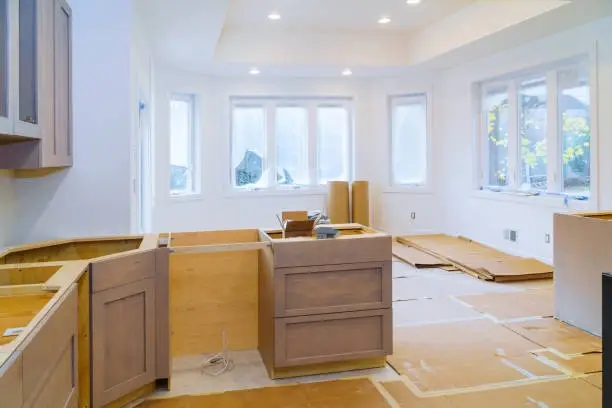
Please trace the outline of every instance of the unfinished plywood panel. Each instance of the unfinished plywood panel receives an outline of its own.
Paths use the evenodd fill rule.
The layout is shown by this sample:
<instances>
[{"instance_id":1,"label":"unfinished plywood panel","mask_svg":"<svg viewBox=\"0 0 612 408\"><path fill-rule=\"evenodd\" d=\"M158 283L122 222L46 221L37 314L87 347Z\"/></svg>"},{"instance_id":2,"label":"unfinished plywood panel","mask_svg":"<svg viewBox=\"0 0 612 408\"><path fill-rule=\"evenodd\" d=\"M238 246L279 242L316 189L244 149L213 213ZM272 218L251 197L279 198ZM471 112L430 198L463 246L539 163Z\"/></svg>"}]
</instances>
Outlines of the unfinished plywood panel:
<instances>
[{"instance_id":1,"label":"unfinished plywood panel","mask_svg":"<svg viewBox=\"0 0 612 408\"><path fill-rule=\"evenodd\" d=\"M602 344L601 339L553 318L531 320L522 322L506 323L506 327L543 347L554 349L561 353L569 355L578 354L583 354L602 351Z\"/></svg>"},{"instance_id":2,"label":"unfinished plywood panel","mask_svg":"<svg viewBox=\"0 0 612 408\"><path fill-rule=\"evenodd\" d=\"M602 389L603 378L603 374L601 373L595 373L597 374L592 374L587 376L583 378L583 380L597 388Z\"/></svg>"},{"instance_id":3,"label":"unfinished plywood panel","mask_svg":"<svg viewBox=\"0 0 612 408\"><path fill-rule=\"evenodd\" d=\"M71 242L63 241L57 244L52 242L46 243L29 248L23 249L9 250L0 260L0 264L13 264L68 261L91 259L132 250L139 248L143 240L142 238L115 239L108 239L94 240L76 240Z\"/></svg>"},{"instance_id":4,"label":"unfinished plywood panel","mask_svg":"<svg viewBox=\"0 0 612 408\"><path fill-rule=\"evenodd\" d=\"M463 296L459 297L460 300L468 304L479 312L490 315L499 320L504 320L528 317L552 317L554 313L554 292L552 288L546 288L517 292Z\"/></svg>"},{"instance_id":5,"label":"unfinished plywood panel","mask_svg":"<svg viewBox=\"0 0 612 408\"><path fill-rule=\"evenodd\" d=\"M413 247L408 246L398 242L393 242L392 247L393 255L412 266L419 268L438 268L448 266L450 266L450 263Z\"/></svg>"},{"instance_id":6,"label":"unfinished plywood panel","mask_svg":"<svg viewBox=\"0 0 612 408\"><path fill-rule=\"evenodd\" d=\"M150 399L138 406L142 408L189 408L210 407L237 408L250 407L283 408L290 407L295 408L328 407L375 408L391 408L389 404L370 379L354 379L291 385L228 392L224 393L194 396L187 396L164 399Z\"/></svg>"},{"instance_id":7,"label":"unfinished plywood panel","mask_svg":"<svg viewBox=\"0 0 612 408\"><path fill-rule=\"evenodd\" d=\"M612 271L612 252L609 244L612 240L612 221L590 217L584 217L579 215L555 214L554 219L554 244L555 286L557 297L555 305L555 316L562 320L582 329L597 335L602 335L602 273Z\"/></svg>"},{"instance_id":8,"label":"unfinished plywood panel","mask_svg":"<svg viewBox=\"0 0 612 408\"><path fill-rule=\"evenodd\" d=\"M247 230L229 230L207 231L191 232L171 233L168 246L173 247L195 246L242 243L255 242L259 241L259 234L258 230L252 229Z\"/></svg>"},{"instance_id":9,"label":"unfinished plywood panel","mask_svg":"<svg viewBox=\"0 0 612 408\"><path fill-rule=\"evenodd\" d=\"M44 283L56 273L62 266L41 266L39 267L11 268L7 269L0 269L0 286L5 285L19 285L40 284Z\"/></svg>"},{"instance_id":10,"label":"unfinished plywood panel","mask_svg":"<svg viewBox=\"0 0 612 408\"><path fill-rule=\"evenodd\" d=\"M171 353L173 357L222 351L223 346L222 340L224 332L228 350L244 350L257 348L258 306L258 251L240 251L232 252L189 254L170 254L170 303Z\"/></svg>"},{"instance_id":11,"label":"unfinished plywood panel","mask_svg":"<svg viewBox=\"0 0 612 408\"><path fill-rule=\"evenodd\" d=\"M397 403L400 408L454 408L445 396L421 397L416 395L408 388L404 382L400 380L392 381L382 382L381 385Z\"/></svg>"},{"instance_id":12,"label":"unfinished plywood panel","mask_svg":"<svg viewBox=\"0 0 612 408\"><path fill-rule=\"evenodd\" d=\"M552 277L553 268L534 259L521 258L507 254L463 237L454 237L437 234L435 235L419 235L398 237L398 241L421 250L435 257L440 258L468 274L481 279L499 281L510 281L536 279L544 279Z\"/></svg>"},{"instance_id":13,"label":"unfinished plywood panel","mask_svg":"<svg viewBox=\"0 0 612 408\"><path fill-rule=\"evenodd\" d=\"M17 335L5 335L6 329L25 328L30 322L47 304L53 297L55 293L40 293L36 294L9 296L0 296L0 346L9 343L15 339Z\"/></svg>"},{"instance_id":14,"label":"unfinished plywood panel","mask_svg":"<svg viewBox=\"0 0 612 408\"><path fill-rule=\"evenodd\" d=\"M421 393L438 392L454 389L513 382L514 381L561 376L562 372L537 360L530 352L541 347L502 326L485 319L451 323L444 323L410 327L394 328L394 354L386 359L400 374L406 376Z\"/></svg>"}]
</instances>

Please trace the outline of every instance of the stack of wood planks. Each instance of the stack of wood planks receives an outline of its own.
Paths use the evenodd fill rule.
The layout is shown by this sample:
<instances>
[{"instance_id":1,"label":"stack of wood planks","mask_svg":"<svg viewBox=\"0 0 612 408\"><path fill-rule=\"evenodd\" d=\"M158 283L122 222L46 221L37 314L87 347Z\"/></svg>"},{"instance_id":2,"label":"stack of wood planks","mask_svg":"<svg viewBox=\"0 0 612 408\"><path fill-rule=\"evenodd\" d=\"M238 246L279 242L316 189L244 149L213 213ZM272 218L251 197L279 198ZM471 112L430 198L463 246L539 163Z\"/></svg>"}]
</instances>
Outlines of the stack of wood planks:
<instances>
[{"instance_id":1,"label":"stack of wood planks","mask_svg":"<svg viewBox=\"0 0 612 408\"><path fill-rule=\"evenodd\" d=\"M454 237L440 234L432 235L415 235L398 237L393 252L397 257L417 267L426 264L433 267L451 266L479 279L501 282L551 278L553 274L553 268L535 259L523 258L507 254L464 237Z\"/></svg>"}]
</instances>

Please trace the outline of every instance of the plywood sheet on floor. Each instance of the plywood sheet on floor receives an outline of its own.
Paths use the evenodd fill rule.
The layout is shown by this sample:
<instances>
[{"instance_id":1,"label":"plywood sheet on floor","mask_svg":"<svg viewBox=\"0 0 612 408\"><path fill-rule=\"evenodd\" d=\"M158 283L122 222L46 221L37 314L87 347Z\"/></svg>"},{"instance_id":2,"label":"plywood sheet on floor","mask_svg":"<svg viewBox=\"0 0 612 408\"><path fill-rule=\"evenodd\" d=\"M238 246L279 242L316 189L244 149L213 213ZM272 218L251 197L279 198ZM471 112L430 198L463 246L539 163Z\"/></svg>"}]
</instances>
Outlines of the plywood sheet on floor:
<instances>
[{"instance_id":1,"label":"plywood sheet on floor","mask_svg":"<svg viewBox=\"0 0 612 408\"><path fill-rule=\"evenodd\" d=\"M440 268L435 268L419 269L415 268L404 262L400 261L392 261L393 274L393 278L400 278L423 277L446 277L456 275Z\"/></svg>"},{"instance_id":2,"label":"plywood sheet on floor","mask_svg":"<svg viewBox=\"0 0 612 408\"><path fill-rule=\"evenodd\" d=\"M554 314L554 292L553 288L547 288L543 289L529 290L517 292L462 296L458 298L460 300L470 305L476 310L482 313L488 314L500 320L504 320L528 317L552 317Z\"/></svg>"},{"instance_id":3,"label":"plywood sheet on floor","mask_svg":"<svg viewBox=\"0 0 612 408\"><path fill-rule=\"evenodd\" d=\"M476 294L511 292L519 290L512 287L485 281L477 280L463 274L457 274L453 272L444 272L447 276L426 276L422 275L406 279L394 279L393 284L393 301L452 296L458 296Z\"/></svg>"},{"instance_id":4,"label":"plywood sheet on floor","mask_svg":"<svg viewBox=\"0 0 612 408\"><path fill-rule=\"evenodd\" d=\"M254 407L277 408L343 407L360 408L387 408L391 406L370 379L354 379L352 380L342 380L271 387L197 396L187 396L164 399L150 399L139 406L143 408L199 408L204 407L227 408L239 408Z\"/></svg>"},{"instance_id":5,"label":"plywood sheet on floor","mask_svg":"<svg viewBox=\"0 0 612 408\"><path fill-rule=\"evenodd\" d=\"M545 348L551 348L568 355L579 354L583 354L602 351L602 346L601 339L553 318L540 319L513 323L506 323L505 326L514 331Z\"/></svg>"},{"instance_id":6,"label":"plywood sheet on floor","mask_svg":"<svg viewBox=\"0 0 612 408\"><path fill-rule=\"evenodd\" d=\"M392 247L393 255L405 262L417 268L435 268L445 266L450 266L449 262L431 255L416 248L397 242L393 242Z\"/></svg>"},{"instance_id":7,"label":"plywood sheet on floor","mask_svg":"<svg viewBox=\"0 0 612 408\"><path fill-rule=\"evenodd\" d=\"M481 314L460 303L449 298L438 298L434 299L424 299L408 301L393 302L393 312L394 326L398 327L410 325L417 325L428 324L451 321L460 321L472 319L484 318Z\"/></svg>"},{"instance_id":8,"label":"plywood sheet on floor","mask_svg":"<svg viewBox=\"0 0 612 408\"><path fill-rule=\"evenodd\" d=\"M485 319L478 320L398 328L394 329L394 354L388 357L388 362L401 374L406 376L422 392L438 392L451 389L501 383L552 376L561 376L562 372L537 360L530 352L539 348L539 346L502 326Z\"/></svg>"}]
</instances>

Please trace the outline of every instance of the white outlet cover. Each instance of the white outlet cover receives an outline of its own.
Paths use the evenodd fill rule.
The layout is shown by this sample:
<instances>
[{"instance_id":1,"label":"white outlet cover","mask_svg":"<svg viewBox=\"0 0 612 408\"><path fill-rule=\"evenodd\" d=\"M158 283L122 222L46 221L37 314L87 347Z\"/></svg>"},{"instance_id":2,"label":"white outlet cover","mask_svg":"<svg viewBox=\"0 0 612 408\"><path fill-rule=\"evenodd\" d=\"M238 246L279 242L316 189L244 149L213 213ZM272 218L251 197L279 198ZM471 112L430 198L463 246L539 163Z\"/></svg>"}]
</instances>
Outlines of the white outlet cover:
<instances>
[{"instance_id":1,"label":"white outlet cover","mask_svg":"<svg viewBox=\"0 0 612 408\"><path fill-rule=\"evenodd\" d=\"M3 334L3 337L12 337L17 336L26 328L24 327L19 327L15 328L7 328Z\"/></svg>"}]
</instances>

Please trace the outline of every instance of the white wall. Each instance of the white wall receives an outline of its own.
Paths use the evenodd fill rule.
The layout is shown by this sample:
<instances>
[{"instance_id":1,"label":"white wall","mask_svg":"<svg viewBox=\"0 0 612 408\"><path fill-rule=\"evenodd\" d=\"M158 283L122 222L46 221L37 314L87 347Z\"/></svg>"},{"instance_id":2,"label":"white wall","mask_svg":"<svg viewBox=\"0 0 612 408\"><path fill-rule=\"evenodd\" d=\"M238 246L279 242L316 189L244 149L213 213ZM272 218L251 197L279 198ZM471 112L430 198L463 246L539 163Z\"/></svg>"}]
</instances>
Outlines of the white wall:
<instances>
[{"instance_id":1,"label":"white wall","mask_svg":"<svg viewBox=\"0 0 612 408\"><path fill-rule=\"evenodd\" d=\"M12 239L13 227L15 212L15 201L13 184L13 180L10 176L9 172L0 170L0 250L3 248L13 244Z\"/></svg>"},{"instance_id":2,"label":"white wall","mask_svg":"<svg viewBox=\"0 0 612 408\"><path fill-rule=\"evenodd\" d=\"M445 232L461 234L517 254L534 256L552 263L553 245L545 243L545 234L553 232L553 213L570 210L555 202L533 198L512 198L479 194L475 190L474 175L478 158L473 147L474 141L471 86L475 82L575 56L592 51L597 41L598 54L596 66L598 71L599 83L591 86L599 97L598 113L599 121L598 135L599 157L598 165L599 183L599 206L601 210L612 208L612 148L612 38L608 32L612 19L608 18L591 24L564 32L534 43L461 66L446 72L436 83L435 95L440 106L435 121L440 125L435 136L439 141L440 150L436 160L443 165L442 206L446 215ZM519 243L511 243L503 240L503 230L509 228L519 231ZM595 201L591 209L598 209Z\"/></svg>"},{"instance_id":3,"label":"white wall","mask_svg":"<svg viewBox=\"0 0 612 408\"><path fill-rule=\"evenodd\" d=\"M333 96L352 97L354 102L355 133L354 138L354 166L356 179L370 179L372 192L372 219L375 226L397 232L409 232L419 226L402 215L410 209L417 211L421 229L430 229L429 222L433 219L427 213L434 205L434 195L408 195L388 190L389 171L388 164L389 141L387 123L387 95L427 90L427 79L416 77L395 80L317 79L216 78L200 76L165 68L155 70L154 86L155 90L155 195L152 227L153 231L178 231L182 230L275 227L277 223L275 215L284 210L299 209L317 210L325 208L325 191L303 192L270 193L248 192L235 193L229 187L229 128L230 120L229 101L231 96ZM168 115L171 92L186 92L198 95L198 112L202 122L199 131L202 148L202 171L203 189L199 198L178 199L168 197L169 176Z\"/></svg>"},{"instance_id":4,"label":"white wall","mask_svg":"<svg viewBox=\"0 0 612 408\"><path fill-rule=\"evenodd\" d=\"M20 243L60 237L84 236L128 233L130 228L130 137L132 130L130 51L132 31L132 10L130 1L120 0L91 1L87 0L70 0L73 13L73 103L74 125L74 167L40 179L19 180L15 183L18 202L15 241Z\"/></svg>"}]
</instances>

